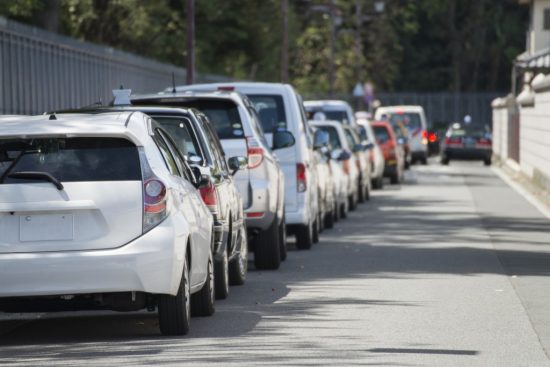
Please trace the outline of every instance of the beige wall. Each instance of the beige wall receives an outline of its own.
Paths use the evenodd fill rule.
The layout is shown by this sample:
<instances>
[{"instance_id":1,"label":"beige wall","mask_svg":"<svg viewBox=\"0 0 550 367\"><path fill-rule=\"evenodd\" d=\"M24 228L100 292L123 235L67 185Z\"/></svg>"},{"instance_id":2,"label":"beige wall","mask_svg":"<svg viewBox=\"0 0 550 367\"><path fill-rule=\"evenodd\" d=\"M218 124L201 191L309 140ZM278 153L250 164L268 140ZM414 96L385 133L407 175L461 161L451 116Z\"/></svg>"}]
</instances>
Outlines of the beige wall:
<instances>
[{"instance_id":1,"label":"beige wall","mask_svg":"<svg viewBox=\"0 0 550 367\"><path fill-rule=\"evenodd\" d=\"M506 107L506 98L499 98L494 100L492 104L493 110L493 142L492 146L493 152L497 159L504 161L507 159L508 147L507 149L508 139L508 111Z\"/></svg>"}]
</instances>

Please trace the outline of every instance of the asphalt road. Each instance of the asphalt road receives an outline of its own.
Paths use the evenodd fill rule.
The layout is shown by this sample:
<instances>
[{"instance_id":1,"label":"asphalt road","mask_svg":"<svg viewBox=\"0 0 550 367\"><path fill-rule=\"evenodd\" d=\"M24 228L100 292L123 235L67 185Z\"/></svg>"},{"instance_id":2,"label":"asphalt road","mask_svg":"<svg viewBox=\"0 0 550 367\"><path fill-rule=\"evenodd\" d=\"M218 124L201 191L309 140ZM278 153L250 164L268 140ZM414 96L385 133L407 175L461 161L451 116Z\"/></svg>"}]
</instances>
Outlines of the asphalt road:
<instances>
[{"instance_id":1,"label":"asphalt road","mask_svg":"<svg viewBox=\"0 0 550 367\"><path fill-rule=\"evenodd\" d=\"M320 243L310 251L292 251L279 271L269 272L251 271L246 285L232 288L229 299L218 303L214 317L192 319L190 336L179 338L159 337L155 314L139 313L127 314L91 313L27 315L0 315L0 365L28 366L47 365L135 365L273 365L306 366L312 365L439 366L550 366L545 350L550 351L550 278L550 222L495 175L492 170L477 163L453 163L449 166L414 166L403 186L386 186L335 228L322 234Z\"/></svg>"}]
</instances>

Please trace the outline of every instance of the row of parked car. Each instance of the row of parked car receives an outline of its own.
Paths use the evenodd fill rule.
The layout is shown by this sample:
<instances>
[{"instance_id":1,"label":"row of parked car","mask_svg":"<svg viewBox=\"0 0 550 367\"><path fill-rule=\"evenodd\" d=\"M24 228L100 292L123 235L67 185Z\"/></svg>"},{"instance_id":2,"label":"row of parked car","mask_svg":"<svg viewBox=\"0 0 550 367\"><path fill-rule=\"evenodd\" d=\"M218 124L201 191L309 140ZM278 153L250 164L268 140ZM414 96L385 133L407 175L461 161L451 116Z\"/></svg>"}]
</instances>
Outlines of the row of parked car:
<instances>
[{"instance_id":1,"label":"row of parked car","mask_svg":"<svg viewBox=\"0 0 550 367\"><path fill-rule=\"evenodd\" d=\"M287 235L295 235L297 249L310 249L319 239L319 234L370 197L372 188L382 188L384 175L394 183L402 182L405 166L415 160L426 161L425 118L415 110L385 110L379 121L371 121L360 114L356 118L348 104L341 101L304 101L291 85L267 83L231 83L174 87L157 94L132 95L129 90L114 90L115 98L110 106L48 112L39 116L8 116L0 119L0 311L40 311L46 309L108 309L122 311L157 310L161 334L178 335L188 333L190 317L213 315L215 299L227 298L231 285L241 285L246 281L249 252L253 254L256 269L277 269L287 256ZM405 113L418 113L419 120L402 119Z\"/></svg>"}]
</instances>

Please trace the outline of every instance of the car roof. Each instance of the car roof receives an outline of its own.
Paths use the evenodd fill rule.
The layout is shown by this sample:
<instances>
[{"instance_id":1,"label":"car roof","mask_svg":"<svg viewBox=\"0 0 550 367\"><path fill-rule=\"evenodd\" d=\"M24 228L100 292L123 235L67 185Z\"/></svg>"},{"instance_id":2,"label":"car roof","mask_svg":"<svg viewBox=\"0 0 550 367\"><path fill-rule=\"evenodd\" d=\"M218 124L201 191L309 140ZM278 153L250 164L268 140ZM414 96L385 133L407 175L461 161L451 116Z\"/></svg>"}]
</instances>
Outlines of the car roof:
<instances>
[{"instance_id":1,"label":"car roof","mask_svg":"<svg viewBox=\"0 0 550 367\"><path fill-rule=\"evenodd\" d=\"M208 91L213 91L220 90L217 88L227 88L234 87L234 91L245 90L249 91L252 90L266 90L282 92L292 87L288 84L279 83L257 82L226 82L224 83L217 83L197 84L181 86L176 87L177 91L191 90Z\"/></svg>"},{"instance_id":2,"label":"car roof","mask_svg":"<svg viewBox=\"0 0 550 367\"><path fill-rule=\"evenodd\" d=\"M85 137L103 136L106 137L124 137L129 139L137 145L142 145L148 134L147 124L145 122L149 117L137 111L114 111L99 114L97 113L72 113L49 114L30 116L10 117L6 118L0 117L0 138L7 138L11 137L24 138L28 138L44 136Z\"/></svg>"},{"instance_id":3,"label":"car roof","mask_svg":"<svg viewBox=\"0 0 550 367\"><path fill-rule=\"evenodd\" d=\"M230 99L235 100L239 100L243 98L243 96L240 92L234 91L228 91L212 89L208 90L193 90L183 89L191 86L180 86L175 93L171 90L153 94L135 94L130 96L130 100L158 100L167 99L165 100L180 99L205 98L219 99L224 100Z\"/></svg>"},{"instance_id":4,"label":"car roof","mask_svg":"<svg viewBox=\"0 0 550 367\"><path fill-rule=\"evenodd\" d=\"M378 108L377 111L386 112L400 111L405 112L419 112L423 111L423 107L419 105L396 105L394 106L383 106Z\"/></svg>"},{"instance_id":5,"label":"car roof","mask_svg":"<svg viewBox=\"0 0 550 367\"><path fill-rule=\"evenodd\" d=\"M338 110L343 108L347 109L351 107L346 101L340 100L311 100L307 101L304 101L304 105L307 109L307 107L314 108L319 108L338 109Z\"/></svg>"}]
</instances>

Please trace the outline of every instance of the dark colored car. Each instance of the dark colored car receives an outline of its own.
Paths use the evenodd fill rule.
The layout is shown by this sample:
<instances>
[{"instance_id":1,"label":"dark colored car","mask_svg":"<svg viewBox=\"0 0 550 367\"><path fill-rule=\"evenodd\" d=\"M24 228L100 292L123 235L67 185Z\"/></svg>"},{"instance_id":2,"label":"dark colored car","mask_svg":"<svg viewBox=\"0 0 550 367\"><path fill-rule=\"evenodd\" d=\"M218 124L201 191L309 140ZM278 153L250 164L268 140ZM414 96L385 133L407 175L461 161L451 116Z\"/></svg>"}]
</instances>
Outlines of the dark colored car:
<instances>
[{"instance_id":1,"label":"dark colored car","mask_svg":"<svg viewBox=\"0 0 550 367\"><path fill-rule=\"evenodd\" d=\"M486 166L491 165L492 147L492 136L490 132L487 128L476 126L467 126L459 123L455 123L449 127L445 135L445 139L441 144L441 163L447 165L452 160L482 160Z\"/></svg>"},{"instance_id":2,"label":"dark colored car","mask_svg":"<svg viewBox=\"0 0 550 367\"><path fill-rule=\"evenodd\" d=\"M402 182L403 178L403 173L405 166L405 154L403 146L398 143L398 139L390 123L386 121L373 121L371 124L378 144L382 150L385 161L384 177L389 177L392 184L396 184Z\"/></svg>"}]
</instances>

